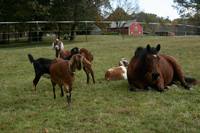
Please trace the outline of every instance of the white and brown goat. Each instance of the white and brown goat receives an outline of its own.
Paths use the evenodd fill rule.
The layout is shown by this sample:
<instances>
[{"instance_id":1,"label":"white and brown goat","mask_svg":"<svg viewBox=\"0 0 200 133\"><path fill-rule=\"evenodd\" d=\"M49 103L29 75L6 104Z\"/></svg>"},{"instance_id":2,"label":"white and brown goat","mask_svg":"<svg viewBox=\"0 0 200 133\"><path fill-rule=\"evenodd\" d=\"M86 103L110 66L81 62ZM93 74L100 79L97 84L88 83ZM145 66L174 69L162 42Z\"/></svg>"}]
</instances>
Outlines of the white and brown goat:
<instances>
[{"instance_id":1,"label":"white and brown goat","mask_svg":"<svg viewBox=\"0 0 200 133\"><path fill-rule=\"evenodd\" d=\"M118 80L127 79L127 71L126 66L128 66L129 62L125 59L127 58L122 58L119 63L119 67L113 67L108 70L105 74L105 75L104 79L107 80Z\"/></svg>"},{"instance_id":2,"label":"white and brown goat","mask_svg":"<svg viewBox=\"0 0 200 133\"><path fill-rule=\"evenodd\" d=\"M64 86L64 89L66 93L66 95L68 102L69 106L71 103L71 94L73 83L75 79L75 75L76 69L81 70L82 66L83 68L86 63L88 66L92 64L85 58L85 57L80 54L75 54L77 55L73 55L71 59L68 61L61 58L56 58L52 61L49 71L50 69L51 80L53 88L54 94L54 99L56 99L55 90L55 85L58 84L60 86L61 90L61 96L64 96L62 89L62 86Z\"/></svg>"},{"instance_id":3,"label":"white and brown goat","mask_svg":"<svg viewBox=\"0 0 200 133\"><path fill-rule=\"evenodd\" d=\"M57 40L53 42L52 46L52 50L56 49L55 50L56 52L56 57L64 58L68 57L71 53L71 51L65 50L64 51L64 46L62 42L60 41L58 40L60 39L55 39ZM91 52L84 48L82 48L81 47L80 52L89 62L92 62L93 60L93 54ZM83 68L87 76L87 83L89 83L89 73L91 73L93 79L93 83L95 83L96 82L94 77L94 73L92 69L91 65L89 66L88 67L86 63Z\"/></svg>"}]
</instances>

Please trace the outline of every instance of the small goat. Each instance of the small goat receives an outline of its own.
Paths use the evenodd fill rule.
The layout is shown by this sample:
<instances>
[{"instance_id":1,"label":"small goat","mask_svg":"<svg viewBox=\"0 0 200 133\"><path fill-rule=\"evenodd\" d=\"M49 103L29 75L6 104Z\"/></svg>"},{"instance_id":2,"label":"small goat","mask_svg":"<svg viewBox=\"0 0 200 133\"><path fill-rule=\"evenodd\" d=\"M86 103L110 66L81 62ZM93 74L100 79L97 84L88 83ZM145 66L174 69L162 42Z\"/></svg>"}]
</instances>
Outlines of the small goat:
<instances>
[{"instance_id":1,"label":"small goat","mask_svg":"<svg viewBox=\"0 0 200 133\"><path fill-rule=\"evenodd\" d=\"M36 86L41 77L42 76L46 78L50 78L50 74L49 70L52 60L53 59L40 58L36 60L34 60L32 55L30 54L28 54L29 59L30 61L33 65L35 72L35 77L33 81L33 86L32 90L36 90ZM70 53L71 53L70 56L66 57L66 58L63 59L65 60L70 60L73 55L79 53L80 53L80 52L79 48L76 47L72 49Z\"/></svg>"},{"instance_id":2,"label":"small goat","mask_svg":"<svg viewBox=\"0 0 200 133\"><path fill-rule=\"evenodd\" d=\"M105 74L105 75L104 79L107 80L116 80L127 79L127 73L126 66L128 66L129 62L124 58L122 58L119 63L119 67L114 67L109 69Z\"/></svg>"},{"instance_id":3,"label":"small goat","mask_svg":"<svg viewBox=\"0 0 200 133\"><path fill-rule=\"evenodd\" d=\"M60 39L55 39L57 40L53 42L52 46L52 50L54 50L55 48L56 53L56 57L65 58L69 56L71 52L67 50L64 50L64 46L62 42L60 41L58 40ZM84 48L82 48L81 47L80 52L89 62L92 62L93 60L93 54L91 52ZM91 73L93 79L93 83L95 83L96 82L94 77L94 73L91 66L92 65L88 66L85 64L83 68L87 76L87 83L89 83L89 73Z\"/></svg>"},{"instance_id":4,"label":"small goat","mask_svg":"<svg viewBox=\"0 0 200 133\"><path fill-rule=\"evenodd\" d=\"M57 40L53 42L52 46L52 50L54 50L55 48L56 53L56 57L60 57L60 53L64 50L64 47L63 42L59 41L59 39L55 39ZM68 57L70 55L70 51L66 51L66 54L68 54L64 57Z\"/></svg>"},{"instance_id":5,"label":"small goat","mask_svg":"<svg viewBox=\"0 0 200 133\"><path fill-rule=\"evenodd\" d=\"M66 95L68 102L69 106L71 103L71 94L73 83L75 79L75 73L76 69L81 70L81 69L85 63L86 64L88 65L88 66L92 64L85 58L85 57L80 54L75 54L77 55L73 55L71 59L69 61L61 59L62 58L55 58L52 62L50 68L51 80L53 88L54 95L54 99L56 99L55 89L55 85L58 84L61 88L61 96L63 96L62 89L62 84L64 87L64 89L66 93ZM83 63L84 61L84 64Z\"/></svg>"}]
</instances>

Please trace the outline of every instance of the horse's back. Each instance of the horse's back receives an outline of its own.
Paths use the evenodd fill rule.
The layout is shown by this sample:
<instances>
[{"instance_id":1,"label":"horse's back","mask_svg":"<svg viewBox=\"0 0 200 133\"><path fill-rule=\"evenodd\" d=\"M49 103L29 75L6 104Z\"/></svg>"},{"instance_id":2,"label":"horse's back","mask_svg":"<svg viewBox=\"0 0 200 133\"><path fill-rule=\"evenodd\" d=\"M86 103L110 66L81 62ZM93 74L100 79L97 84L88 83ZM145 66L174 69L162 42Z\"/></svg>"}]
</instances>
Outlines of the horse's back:
<instances>
[{"instance_id":1,"label":"horse's back","mask_svg":"<svg viewBox=\"0 0 200 133\"><path fill-rule=\"evenodd\" d=\"M166 56L163 56L160 54L159 53L160 57L159 72L161 77L162 77L164 84L164 86L166 86L170 84L172 82L174 74L174 69L172 64L169 60L164 57Z\"/></svg>"}]
</instances>

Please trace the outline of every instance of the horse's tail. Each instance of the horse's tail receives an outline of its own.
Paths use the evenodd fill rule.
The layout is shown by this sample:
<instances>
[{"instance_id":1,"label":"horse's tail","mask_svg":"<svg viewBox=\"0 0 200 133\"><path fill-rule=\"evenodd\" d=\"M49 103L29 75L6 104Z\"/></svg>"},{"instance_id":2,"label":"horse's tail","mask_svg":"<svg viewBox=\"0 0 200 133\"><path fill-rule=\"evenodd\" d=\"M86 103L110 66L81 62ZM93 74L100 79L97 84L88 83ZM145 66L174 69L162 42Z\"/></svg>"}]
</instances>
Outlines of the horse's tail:
<instances>
[{"instance_id":1,"label":"horse's tail","mask_svg":"<svg viewBox=\"0 0 200 133\"><path fill-rule=\"evenodd\" d=\"M199 80L198 82L197 79L186 77L184 75L184 78L187 84L191 84L195 85L196 84L200 84Z\"/></svg>"},{"instance_id":2,"label":"horse's tail","mask_svg":"<svg viewBox=\"0 0 200 133\"><path fill-rule=\"evenodd\" d=\"M33 56L30 54L28 54L29 59L32 64L34 61Z\"/></svg>"}]
</instances>

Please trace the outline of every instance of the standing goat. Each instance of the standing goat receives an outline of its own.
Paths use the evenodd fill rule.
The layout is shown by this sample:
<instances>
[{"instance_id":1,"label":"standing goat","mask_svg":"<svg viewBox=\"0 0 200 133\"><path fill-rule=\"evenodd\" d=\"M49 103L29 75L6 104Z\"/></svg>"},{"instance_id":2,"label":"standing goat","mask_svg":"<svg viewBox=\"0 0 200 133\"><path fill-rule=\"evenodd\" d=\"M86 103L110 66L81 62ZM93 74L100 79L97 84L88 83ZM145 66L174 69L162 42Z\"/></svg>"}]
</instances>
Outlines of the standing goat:
<instances>
[{"instance_id":1,"label":"standing goat","mask_svg":"<svg viewBox=\"0 0 200 133\"><path fill-rule=\"evenodd\" d=\"M64 50L64 46L62 42L60 41L58 40L60 39L55 39L57 40L53 42L52 46L52 50L54 50L55 48L56 53L56 57L65 58L69 56L71 52L67 50ZM89 62L92 62L93 60L93 54L91 52L84 48L82 48L81 47L80 52ZM87 76L87 83L89 83L89 73L91 73L93 79L93 83L95 83L96 82L94 77L94 73L92 69L91 65L89 66L88 67L86 63L83 68Z\"/></svg>"},{"instance_id":2,"label":"standing goat","mask_svg":"<svg viewBox=\"0 0 200 133\"><path fill-rule=\"evenodd\" d=\"M80 54L75 54L77 55L73 55L71 59L69 61L61 59L62 58L55 58L52 62L50 68L51 80L53 88L54 95L54 99L56 99L55 89L55 85L57 84L61 87L63 85L66 93L66 95L68 102L69 106L71 103L71 94L73 83L75 79L75 73L76 69L81 70L81 68L85 65L83 64L91 65L91 64L85 57ZM61 90L61 96L63 96L62 89L62 87ZM84 64L82 63L85 62Z\"/></svg>"},{"instance_id":3,"label":"standing goat","mask_svg":"<svg viewBox=\"0 0 200 133\"><path fill-rule=\"evenodd\" d=\"M33 86L32 90L36 90L36 86L41 77L42 76L46 78L50 78L50 74L49 70L52 60L53 59L40 58L36 60L34 60L32 55L30 54L28 54L29 59L30 61L33 65L35 72L35 77L33 81ZM66 58L63 59L65 60L70 60L73 55L79 53L80 53L80 52L79 48L76 47L72 49L70 53L71 53L70 56L66 57Z\"/></svg>"},{"instance_id":4,"label":"standing goat","mask_svg":"<svg viewBox=\"0 0 200 133\"><path fill-rule=\"evenodd\" d=\"M105 74L105 75L104 79L107 80L116 80L127 79L127 73L126 66L128 66L129 62L124 58L122 58L119 63L119 67L114 67L109 69Z\"/></svg>"}]
</instances>

